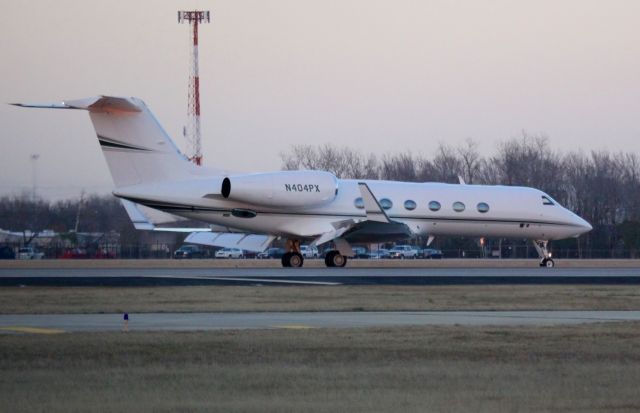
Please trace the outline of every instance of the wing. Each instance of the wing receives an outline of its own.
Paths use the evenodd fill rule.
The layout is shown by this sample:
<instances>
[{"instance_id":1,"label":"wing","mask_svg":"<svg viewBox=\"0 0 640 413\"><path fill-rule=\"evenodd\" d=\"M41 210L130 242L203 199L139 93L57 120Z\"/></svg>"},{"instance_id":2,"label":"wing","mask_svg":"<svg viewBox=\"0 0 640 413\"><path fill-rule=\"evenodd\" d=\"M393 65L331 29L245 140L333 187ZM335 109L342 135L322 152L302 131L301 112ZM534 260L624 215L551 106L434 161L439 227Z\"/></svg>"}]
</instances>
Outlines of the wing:
<instances>
[{"instance_id":1,"label":"wing","mask_svg":"<svg viewBox=\"0 0 640 413\"><path fill-rule=\"evenodd\" d=\"M196 244L220 247L231 247L240 248L248 251L261 252L267 249L276 237L272 235L260 234L227 233L215 232L193 232L185 238L185 243L192 243Z\"/></svg>"}]
</instances>

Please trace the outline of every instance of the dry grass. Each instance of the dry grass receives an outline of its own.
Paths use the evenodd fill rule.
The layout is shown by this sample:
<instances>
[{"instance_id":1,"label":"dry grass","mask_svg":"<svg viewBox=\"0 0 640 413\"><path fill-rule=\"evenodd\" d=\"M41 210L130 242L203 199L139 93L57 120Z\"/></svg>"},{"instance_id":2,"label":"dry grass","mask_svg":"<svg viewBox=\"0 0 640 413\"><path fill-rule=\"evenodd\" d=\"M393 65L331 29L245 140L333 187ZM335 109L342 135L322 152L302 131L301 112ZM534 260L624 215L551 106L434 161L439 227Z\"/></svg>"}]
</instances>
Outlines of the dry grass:
<instances>
[{"instance_id":1,"label":"dry grass","mask_svg":"<svg viewBox=\"0 0 640 413\"><path fill-rule=\"evenodd\" d=\"M0 335L0 390L2 411L258 411L262 412L313 411L323 412L416 411L640 411L640 396L637 385L640 381L640 323L561 327L432 327L338 330L325 329L300 331L280 330L173 333L115 333L65 334L54 336Z\"/></svg>"},{"instance_id":2,"label":"dry grass","mask_svg":"<svg viewBox=\"0 0 640 413\"><path fill-rule=\"evenodd\" d=\"M219 286L171 287L0 287L0 314L53 313L183 312L276 311L364 311L421 310L640 310L640 286L592 286L576 285L540 286L337 286L327 287Z\"/></svg>"}]
</instances>

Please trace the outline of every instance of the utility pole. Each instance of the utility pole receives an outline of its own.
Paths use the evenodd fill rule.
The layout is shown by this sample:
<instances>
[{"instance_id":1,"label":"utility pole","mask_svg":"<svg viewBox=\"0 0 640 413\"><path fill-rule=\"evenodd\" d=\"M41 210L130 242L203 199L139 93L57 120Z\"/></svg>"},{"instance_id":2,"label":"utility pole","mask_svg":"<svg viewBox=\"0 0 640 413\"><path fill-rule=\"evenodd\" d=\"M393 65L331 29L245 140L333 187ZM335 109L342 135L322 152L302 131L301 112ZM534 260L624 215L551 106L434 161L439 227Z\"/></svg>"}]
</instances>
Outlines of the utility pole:
<instances>
[{"instance_id":1,"label":"utility pole","mask_svg":"<svg viewBox=\"0 0 640 413\"><path fill-rule=\"evenodd\" d=\"M30 155L30 159L32 164L32 201L34 202L36 201L37 189L37 160L39 159L40 155L36 153Z\"/></svg>"}]
</instances>

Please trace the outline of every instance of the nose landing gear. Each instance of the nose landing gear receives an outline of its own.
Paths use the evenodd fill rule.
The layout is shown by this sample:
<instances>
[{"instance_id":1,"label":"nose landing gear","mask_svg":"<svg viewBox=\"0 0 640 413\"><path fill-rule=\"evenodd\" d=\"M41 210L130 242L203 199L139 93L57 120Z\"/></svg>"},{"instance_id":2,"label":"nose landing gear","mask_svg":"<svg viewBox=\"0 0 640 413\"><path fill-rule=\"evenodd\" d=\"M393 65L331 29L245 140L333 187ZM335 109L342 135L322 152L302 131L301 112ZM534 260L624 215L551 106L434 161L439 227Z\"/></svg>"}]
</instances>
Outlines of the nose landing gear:
<instances>
[{"instance_id":1,"label":"nose landing gear","mask_svg":"<svg viewBox=\"0 0 640 413\"><path fill-rule=\"evenodd\" d=\"M541 258L540 263L540 267L544 267L551 268L555 266L555 261L551 258L551 254L548 250L548 240L534 240L533 242L536 249L538 253Z\"/></svg>"}]
</instances>

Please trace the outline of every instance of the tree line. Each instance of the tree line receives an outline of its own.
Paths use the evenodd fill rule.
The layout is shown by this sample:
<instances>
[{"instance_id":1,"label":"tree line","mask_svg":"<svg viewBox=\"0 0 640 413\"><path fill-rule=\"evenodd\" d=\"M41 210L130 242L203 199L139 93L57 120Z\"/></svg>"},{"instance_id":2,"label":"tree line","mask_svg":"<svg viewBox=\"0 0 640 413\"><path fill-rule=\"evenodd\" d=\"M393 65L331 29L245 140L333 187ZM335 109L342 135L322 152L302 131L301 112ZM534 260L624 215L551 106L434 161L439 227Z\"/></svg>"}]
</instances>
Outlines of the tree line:
<instances>
[{"instance_id":1,"label":"tree line","mask_svg":"<svg viewBox=\"0 0 640 413\"><path fill-rule=\"evenodd\" d=\"M138 236L119 200L111 195L98 195L82 196L78 199L73 199L51 202L25 193L15 196L3 196L0 200L0 229L23 233L23 244L29 244L33 238L44 230L50 230L68 237L73 237L73 233L83 232L90 233L107 233L114 231L120 234L121 242L134 243L138 242Z\"/></svg>"},{"instance_id":2,"label":"tree line","mask_svg":"<svg viewBox=\"0 0 640 413\"><path fill-rule=\"evenodd\" d=\"M461 178L468 184L507 185L535 187L549 194L564 206L586 219L595 228L591 232L577 239L555 242L556 246L567 248L612 250L617 249L635 250L640 248L640 158L636 153L600 151L572 151L563 153L553 150L545 136L524 134L520 137L501 142L490 156L481 155L478 142L470 139L456 146L441 143L435 147L430 156L409 152L387 154L380 156L355 149L327 144L319 146L307 145L297 145L281 155L283 170L320 169L329 171L341 178L364 179L378 179L398 181L459 183Z\"/></svg>"}]
</instances>

